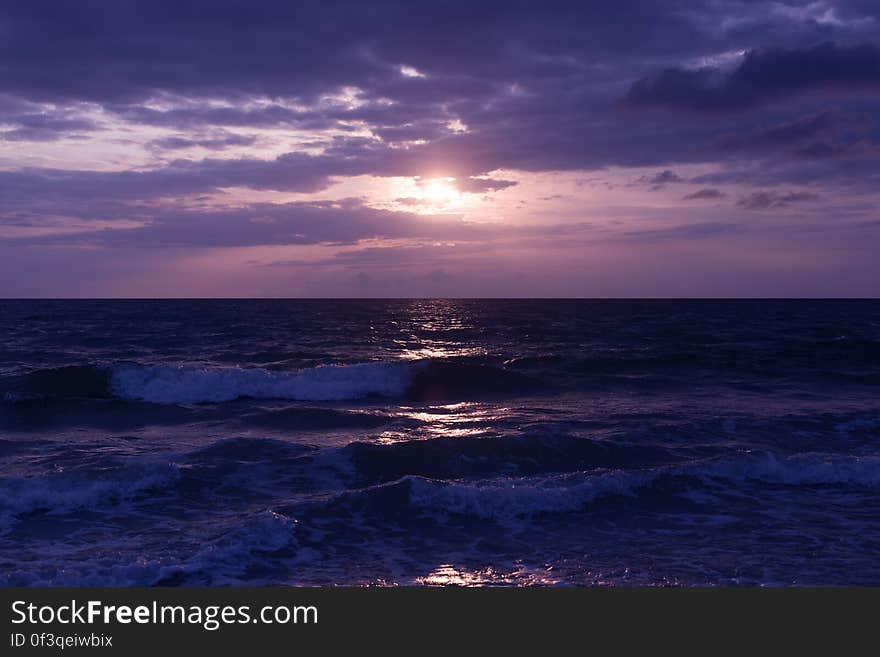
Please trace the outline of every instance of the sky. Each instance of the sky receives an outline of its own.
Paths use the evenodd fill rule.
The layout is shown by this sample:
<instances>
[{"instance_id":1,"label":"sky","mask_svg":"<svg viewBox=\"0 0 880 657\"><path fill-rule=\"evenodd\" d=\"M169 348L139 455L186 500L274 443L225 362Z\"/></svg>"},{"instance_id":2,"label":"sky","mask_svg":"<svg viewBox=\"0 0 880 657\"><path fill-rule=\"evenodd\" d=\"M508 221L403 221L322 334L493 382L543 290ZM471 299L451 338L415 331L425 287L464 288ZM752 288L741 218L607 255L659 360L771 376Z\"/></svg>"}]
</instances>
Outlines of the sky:
<instances>
[{"instance_id":1,"label":"sky","mask_svg":"<svg viewBox=\"0 0 880 657\"><path fill-rule=\"evenodd\" d=\"M876 0L794 2L711 0L536 2L173 0L83 1L0 2L0 297L877 297L880 287L880 5Z\"/></svg>"}]
</instances>

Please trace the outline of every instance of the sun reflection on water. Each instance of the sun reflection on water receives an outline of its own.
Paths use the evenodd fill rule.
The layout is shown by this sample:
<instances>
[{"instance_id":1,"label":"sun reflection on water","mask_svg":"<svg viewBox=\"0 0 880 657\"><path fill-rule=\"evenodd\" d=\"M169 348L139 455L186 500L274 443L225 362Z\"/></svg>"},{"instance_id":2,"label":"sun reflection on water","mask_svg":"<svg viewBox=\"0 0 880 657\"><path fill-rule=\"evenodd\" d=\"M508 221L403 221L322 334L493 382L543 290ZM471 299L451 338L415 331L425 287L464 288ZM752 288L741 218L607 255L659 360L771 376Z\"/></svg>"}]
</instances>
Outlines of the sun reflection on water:
<instances>
[{"instance_id":1,"label":"sun reflection on water","mask_svg":"<svg viewBox=\"0 0 880 657\"><path fill-rule=\"evenodd\" d=\"M405 341L394 341L404 347L400 352L400 358L407 360L417 360L462 357L487 355L488 351L485 347L467 346L458 342L421 340L419 346L411 346Z\"/></svg>"},{"instance_id":2,"label":"sun reflection on water","mask_svg":"<svg viewBox=\"0 0 880 657\"><path fill-rule=\"evenodd\" d=\"M495 423L509 416L511 409L504 407L492 406L471 402L461 402L442 406L422 407L403 407L391 415L396 418L415 421L423 425L419 431L390 429L382 432L377 438L378 443L389 444L416 439L471 437L486 435L492 432Z\"/></svg>"},{"instance_id":3,"label":"sun reflection on water","mask_svg":"<svg viewBox=\"0 0 880 657\"><path fill-rule=\"evenodd\" d=\"M473 332L476 327L474 322L473 311L466 304L456 303L449 300L435 299L413 301L406 306L405 316L401 318L397 324L399 331L398 337L392 341L399 350L399 357L407 360L436 359L481 356L487 355L489 351L484 344L475 342ZM458 339L465 336L466 340Z\"/></svg>"},{"instance_id":4,"label":"sun reflection on water","mask_svg":"<svg viewBox=\"0 0 880 657\"><path fill-rule=\"evenodd\" d=\"M557 584L558 580L550 576L551 567L542 570L534 570L518 565L508 572L502 572L490 566L482 569L472 570L457 567L452 564L440 564L425 576L416 578L417 583L427 586L464 586L473 587L496 586L548 586Z\"/></svg>"}]
</instances>

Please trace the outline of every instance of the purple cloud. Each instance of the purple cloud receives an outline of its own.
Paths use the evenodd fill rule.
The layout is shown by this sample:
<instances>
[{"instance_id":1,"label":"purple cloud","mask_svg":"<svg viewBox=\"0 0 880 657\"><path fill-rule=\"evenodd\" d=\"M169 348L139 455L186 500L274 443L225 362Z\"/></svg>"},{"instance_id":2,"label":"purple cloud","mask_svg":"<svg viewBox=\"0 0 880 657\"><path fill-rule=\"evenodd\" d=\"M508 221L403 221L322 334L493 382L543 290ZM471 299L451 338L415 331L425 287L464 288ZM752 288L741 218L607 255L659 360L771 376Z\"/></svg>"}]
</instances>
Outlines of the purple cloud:
<instances>
[{"instance_id":1,"label":"purple cloud","mask_svg":"<svg viewBox=\"0 0 880 657\"><path fill-rule=\"evenodd\" d=\"M691 200L719 200L725 197L725 194L720 190L712 188L705 188L684 196L681 199L686 201Z\"/></svg>"},{"instance_id":2,"label":"purple cloud","mask_svg":"<svg viewBox=\"0 0 880 657\"><path fill-rule=\"evenodd\" d=\"M781 49L755 50L748 53L737 67L728 73L712 67L693 69L669 68L652 77L641 78L632 85L626 97L627 103L635 107L664 107L706 112L719 112L748 110L770 101L810 92L850 93L864 91L875 93L880 92L880 47L872 44L844 45L827 42L810 48L790 50Z\"/></svg>"},{"instance_id":3,"label":"purple cloud","mask_svg":"<svg viewBox=\"0 0 880 657\"><path fill-rule=\"evenodd\" d=\"M787 192L783 193L770 191L762 191L749 194L739 199L737 203L738 206L752 210L772 209L785 207L794 204L815 201L820 198L818 194L807 192Z\"/></svg>"},{"instance_id":4,"label":"purple cloud","mask_svg":"<svg viewBox=\"0 0 880 657\"><path fill-rule=\"evenodd\" d=\"M824 248L835 224L875 226L880 159L880 7L862 0L782 4L768 0L690 0L531 4L452 2L404 7L395 1L277 2L134 0L123 3L62 3L34 0L0 6L0 242L8 250L25 249L37 255L14 260L25 268L52 261L49 255L87 249L97 260L121 253L223 251L230 260L240 250L282 247L340 251L322 266L346 268L344 281L355 281L353 268L378 268L383 257L426 276L441 271L431 289L446 290L469 281L454 268L468 258L474 272L482 258L495 264L493 291L530 267L547 274L601 262L605 252L577 253L600 241L608 253L605 271L597 263L591 280L605 280L618 261L643 263L646 249L663 248L681 265L714 239L751 253L761 246L747 243L766 217L742 210L778 210L789 241L807 255ZM434 203L412 187L417 180L454 179L457 205ZM363 287L375 291L384 279L373 274ZM868 242L852 239L840 253ZM437 205L450 214L427 215ZM540 289L541 275L526 277Z\"/></svg>"}]
</instances>

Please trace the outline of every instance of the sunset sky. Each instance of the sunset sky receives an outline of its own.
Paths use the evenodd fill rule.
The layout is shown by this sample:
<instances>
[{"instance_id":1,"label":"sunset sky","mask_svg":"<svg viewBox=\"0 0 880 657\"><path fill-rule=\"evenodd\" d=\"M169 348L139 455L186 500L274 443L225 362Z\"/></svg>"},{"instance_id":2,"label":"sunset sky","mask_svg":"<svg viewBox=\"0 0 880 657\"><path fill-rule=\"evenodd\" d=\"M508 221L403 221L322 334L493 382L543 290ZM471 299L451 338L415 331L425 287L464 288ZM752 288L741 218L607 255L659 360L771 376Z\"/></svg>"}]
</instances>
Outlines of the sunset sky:
<instances>
[{"instance_id":1,"label":"sunset sky","mask_svg":"<svg viewBox=\"0 0 880 657\"><path fill-rule=\"evenodd\" d=\"M878 296L880 285L880 1L792 2L693 0L586 2L433 2L89 1L28 0L0 6L0 297L474 296Z\"/></svg>"}]
</instances>

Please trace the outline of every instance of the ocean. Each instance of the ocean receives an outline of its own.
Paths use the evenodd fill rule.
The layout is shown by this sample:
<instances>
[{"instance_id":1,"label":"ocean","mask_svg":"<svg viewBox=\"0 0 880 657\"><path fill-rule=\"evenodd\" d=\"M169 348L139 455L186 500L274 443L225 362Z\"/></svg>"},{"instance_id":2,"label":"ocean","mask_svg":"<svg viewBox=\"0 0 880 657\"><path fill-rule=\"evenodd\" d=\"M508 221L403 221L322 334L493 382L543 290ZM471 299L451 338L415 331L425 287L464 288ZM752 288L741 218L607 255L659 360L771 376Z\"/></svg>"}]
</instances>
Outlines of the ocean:
<instances>
[{"instance_id":1,"label":"ocean","mask_svg":"<svg viewBox=\"0 0 880 657\"><path fill-rule=\"evenodd\" d=\"M0 584L7 586L337 585L628 586L880 585L880 302L852 300L113 300L0 300Z\"/></svg>"}]
</instances>

